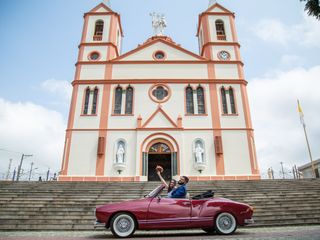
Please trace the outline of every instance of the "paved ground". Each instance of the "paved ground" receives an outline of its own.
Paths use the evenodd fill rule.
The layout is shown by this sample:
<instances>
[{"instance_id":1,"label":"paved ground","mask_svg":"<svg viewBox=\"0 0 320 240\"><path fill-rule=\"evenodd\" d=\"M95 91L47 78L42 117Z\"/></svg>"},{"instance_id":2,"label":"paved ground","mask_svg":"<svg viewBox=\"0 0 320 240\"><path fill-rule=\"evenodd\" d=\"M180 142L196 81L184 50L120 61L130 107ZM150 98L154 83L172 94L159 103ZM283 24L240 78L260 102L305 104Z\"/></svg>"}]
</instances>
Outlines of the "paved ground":
<instances>
[{"instance_id":1,"label":"paved ground","mask_svg":"<svg viewBox=\"0 0 320 240\"><path fill-rule=\"evenodd\" d=\"M263 228L239 228L233 236L206 235L202 230L164 231L137 231L134 236L134 239L181 239L185 240L190 239L213 239L217 240L222 239L230 239L245 240L264 239L295 240L320 240L320 225L314 225L312 226L279 227ZM106 239L110 239L114 238L110 231L95 231L87 232L82 231L68 232L33 232L0 232L0 239L3 240L56 240L74 240L78 239L83 240Z\"/></svg>"}]
</instances>

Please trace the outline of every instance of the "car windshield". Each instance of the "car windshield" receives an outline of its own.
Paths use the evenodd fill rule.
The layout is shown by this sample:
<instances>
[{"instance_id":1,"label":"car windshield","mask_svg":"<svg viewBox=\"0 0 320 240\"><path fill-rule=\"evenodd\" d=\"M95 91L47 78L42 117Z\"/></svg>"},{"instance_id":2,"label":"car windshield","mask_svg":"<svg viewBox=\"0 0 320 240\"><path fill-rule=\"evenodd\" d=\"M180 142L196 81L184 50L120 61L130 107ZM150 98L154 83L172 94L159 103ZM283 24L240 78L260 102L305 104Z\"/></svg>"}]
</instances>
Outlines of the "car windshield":
<instances>
[{"instance_id":1,"label":"car windshield","mask_svg":"<svg viewBox=\"0 0 320 240\"><path fill-rule=\"evenodd\" d=\"M147 193L146 197L154 197L160 193L164 187L164 185L161 185L157 187L148 194Z\"/></svg>"}]
</instances>

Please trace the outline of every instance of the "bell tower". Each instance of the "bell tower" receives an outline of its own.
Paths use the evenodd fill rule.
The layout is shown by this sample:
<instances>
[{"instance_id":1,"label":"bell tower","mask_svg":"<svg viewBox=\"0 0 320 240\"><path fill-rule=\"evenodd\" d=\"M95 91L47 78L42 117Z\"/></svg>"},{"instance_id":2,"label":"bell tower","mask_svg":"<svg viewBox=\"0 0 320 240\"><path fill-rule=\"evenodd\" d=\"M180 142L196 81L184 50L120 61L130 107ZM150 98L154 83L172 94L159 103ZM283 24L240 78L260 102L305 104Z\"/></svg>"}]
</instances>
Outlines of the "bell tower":
<instances>
[{"instance_id":1,"label":"bell tower","mask_svg":"<svg viewBox=\"0 0 320 240\"><path fill-rule=\"evenodd\" d=\"M247 142L245 147L248 153L247 162L250 162L251 174L259 174L256 156L253 131L246 87L248 83L244 78L243 64L240 54L240 45L238 42L235 25L235 14L216 2L211 0L208 9L199 15L197 34L199 42L199 55L209 60L208 69L208 76L213 82L210 87L211 93L214 98L212 109L219 109L219 111L214 111L213 119L214 133L214 138L217 140L221 139L218 145L223 149L216 157L217 161L217 173L218 175L230 172L232 161L230 157L225 154L225 152L232 151L230 147L230 140L228 136L228 132L223 130L231 128L235 129L233 134L236 134ZM245 130L245 135L239 130Z\"/></svg>"},{"instance_id":2,"label":"bell tower","mask_svg":"<svg viewBox=\"0 0 320 240\"><path fill-rule=\"evenodd\" d=\"M209 8L204 12L199 15L199 21L198 25L197 34L199 42L199 55L203 56L212 60L224 60L241 61L239 51L240 46L238 40L235 28L235 14L222 6L215 2L214 3L210 3ZM225 54L219 55L218 53L222 50L226 51L230 54Z\"/></svg>"},{"instance_id":3,"label":"bell tower","mask_svg":"<svg viewBox=\"0 0 320 240\"><path fill-rule=\"evenodd\" d=\"M107 61L115 58L119 56L121 51L121 46L123 34L120 19L120 15L112 10L105 3L101 3L90 11L84 14L84 24L82 36L81 41L79 48L80 49L79 54L78 60L86 62L89 61Z\"/></svg>"},{"instance_id":4,"label":"bell tower","mask_svg":"<svg viewBox=\"0 0 320 240\"><path fill-rule=\"evenodd\" d=\"M105 146L106 131L108 120L108 112L110 97L110 85L106 81L111 79L112 73L112 65L108 62L121 54L121 46L123 33L119 14L113 11L110 7L109 1L104 1L88 12L84 14L84 22L78 57L76 65L76 70L73 84L73 89L67 129L66 134L63 159L60 176L73 175L80 174L74 170L76 165L73 159L78 159L80 155L74 151L72 146L77 144L78 138L77 133L74 129L83 128L84 123L89 124L92 128L100 130L92 138L95 140L89 143L84 141L83 144L90 145L92 149L98 149L96 159L90 159L90 162L85 163L91 175L101 176L104 174L105 156Z\"/></svg>"}]
</instances>

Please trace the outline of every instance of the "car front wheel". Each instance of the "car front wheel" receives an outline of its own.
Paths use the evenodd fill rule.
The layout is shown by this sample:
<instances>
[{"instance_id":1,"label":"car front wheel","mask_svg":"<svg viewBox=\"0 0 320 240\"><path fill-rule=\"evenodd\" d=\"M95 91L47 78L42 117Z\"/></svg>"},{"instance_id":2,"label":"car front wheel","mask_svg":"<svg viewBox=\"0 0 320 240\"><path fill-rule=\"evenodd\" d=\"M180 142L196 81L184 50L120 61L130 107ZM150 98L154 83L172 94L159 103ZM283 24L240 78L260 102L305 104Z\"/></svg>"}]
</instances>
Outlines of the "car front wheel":
<instances>
[{"instance_id":1,"label":"car front wheel","mask_svg":"<svg viewBox=\"0 0 320 240\"><path fill-rule=\"evenodd\" d=\"M218 234L227 235L231 234L236 231L237 225L236 220L234 216L233 215L229 213L223 212L218 215L215 221L215 228Z\"/></svg>"},{"instance_id":2,"label":"car front wheel","mask_svg":"<svg viewBox=\"0 0 320 240\"><path fill-rule=\"evenodd\" d=\"M126 213L118 213L112 218L111 223L110 225L112 234L117 237L124 238L132 236L136 229L136 226L134 218L130 215Z\"/></svg>"}]
</instances>

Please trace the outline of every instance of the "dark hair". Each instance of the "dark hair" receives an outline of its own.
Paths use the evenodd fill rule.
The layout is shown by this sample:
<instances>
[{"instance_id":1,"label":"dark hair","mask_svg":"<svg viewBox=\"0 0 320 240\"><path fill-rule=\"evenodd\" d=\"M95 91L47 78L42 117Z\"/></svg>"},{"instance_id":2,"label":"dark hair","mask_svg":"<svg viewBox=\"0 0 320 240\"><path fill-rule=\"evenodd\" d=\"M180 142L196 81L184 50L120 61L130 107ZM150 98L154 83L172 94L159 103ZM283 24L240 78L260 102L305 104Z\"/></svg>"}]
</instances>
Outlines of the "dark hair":
<instances>
[{"instance_id":1,"label":"dark hair","mask_svg":"<svg viewBox=\"0 0 320 240\"><path fill-rule=\"evenodd\" d=\"M187 183L189 182L189 178L186 176L182 176L185 180L186 184Z\"/></svg>"},{"instance_id":2,"label":"dark hair","mask_svg":"<svg viewBox=\"0 0 320 240\"><path fill-rule=\"evenodd\" d=\"M171 179L169 182L168 187L168 193L172 191L176 185L176 180L175 179ZM174 184L175 185L171 187L170 184L172 181Z\"/></svg>"}]
</instances>

